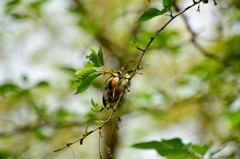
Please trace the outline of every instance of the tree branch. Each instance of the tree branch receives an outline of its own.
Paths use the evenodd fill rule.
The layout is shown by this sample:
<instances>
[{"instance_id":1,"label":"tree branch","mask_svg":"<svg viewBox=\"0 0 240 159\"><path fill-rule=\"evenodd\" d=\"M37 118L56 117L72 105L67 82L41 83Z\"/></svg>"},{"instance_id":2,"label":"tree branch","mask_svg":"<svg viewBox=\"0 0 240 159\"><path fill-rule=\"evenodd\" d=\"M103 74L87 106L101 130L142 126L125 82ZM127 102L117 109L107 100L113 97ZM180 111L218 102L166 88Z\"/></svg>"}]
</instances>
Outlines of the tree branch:
<instances>
[{"instance_id":1,"label":"tree branch","mask_svg":"<svg viewBox=\"0 0 240 159\"><path fill-rule=\"evenodd\" d=\"M125 92L126 91L122 91L119 97L119 98L116 103L110 115L106 121L105 121L100 125L96 128L87 132L87 134L82 137L81 138L74 141L66 144L64 147L54 150L54 152L57 152L62 150L68 147L69 147L77 142L81 142L79 143L81 144L85 138L97 130L100 129L109 122L112 118L114 113L118 106L120 101L123 96L123 95Z\"/></svg>"},{"instance_id":2,"label":"tree branch","mask_svg":"<svg viewBox=\"0 0 240 159\"><path fill-rule=\"evenodd\" d=\"M165 25L164 25L159 29L156 32L153 37L150 38L150 40L144 49L137 47L138 50L142 51L142 53L130 77L128 80L129 84L131 80L136 73L140 68L141 67L139 67L143 57L149 47L153 41L161 31L165 29L165 27L169 25L170 21L171 22L177 17L182 14L186 11L193 7L201 2L202 2L202 0L198 0L200 1L195 2L191 5L187 7L181 11L180 11L175 15L171 15L171 19L167 21ZM123 96L127 88L125 88L125 90L121 92L121 93L110 115L107 120L106 120L100 125L94 129L89 131L84 135L80 138L72 142L68 143L64 146L61 148L55 150L54 152L57 152L62 150L78 142L82 143L84 139L97 130L101 129L101 128L109 122L112 118L119 104L119 103Z\"/></svg>"},{"instance_id":3,"label":"tree branch","mask_svg":"<svg viewBox=\"0 0 240 159\"><path fill-rule=\"evenodd\" d=\"M179 12L175 15L171 15L171 19L167 21L165 25L163 25L160 29L159 28L156 32L153 37L151 37L149 42L145 48L146 49L137 48L137 49L142 51L142 53L139 60L138 61L138 62L133 72L136 72L139 68L139 66L144 55L146 51L149 47L153 41L161 31L165 29L166 25L167 27L169 23L174 20L174 19L188 10L201 2L203 1L201 0L197 1L196 3L195 0L193 4L187 7L181 11L177 11Z\"/></svg>"}]
</instances>

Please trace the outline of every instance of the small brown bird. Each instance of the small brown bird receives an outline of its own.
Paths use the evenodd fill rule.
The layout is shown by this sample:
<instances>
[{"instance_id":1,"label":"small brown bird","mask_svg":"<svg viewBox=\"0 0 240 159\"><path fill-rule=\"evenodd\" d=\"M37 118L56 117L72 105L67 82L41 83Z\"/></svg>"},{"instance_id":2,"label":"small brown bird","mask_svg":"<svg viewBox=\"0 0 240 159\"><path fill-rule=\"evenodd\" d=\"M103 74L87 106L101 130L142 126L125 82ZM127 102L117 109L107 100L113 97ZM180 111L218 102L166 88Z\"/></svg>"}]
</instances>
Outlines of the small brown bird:
<instances>
[{"instance_id":1,"label":"small brown bird","mask_svg":"<svg viewBox=\"0 0 240 159\"><path fill-rule=\"evenodd\" d=\"M133 61L129 61L128 63L117 72L112 74L105 82L103 88L103 103L105 107L110 108L112 103L118 100L120 93L126 89L126 88L130 86L129 80L130 76L130 73L132 73L132 70L130 71L127 70L127 68L130 62L134 62Z\"/></svg>"}]
</instances>

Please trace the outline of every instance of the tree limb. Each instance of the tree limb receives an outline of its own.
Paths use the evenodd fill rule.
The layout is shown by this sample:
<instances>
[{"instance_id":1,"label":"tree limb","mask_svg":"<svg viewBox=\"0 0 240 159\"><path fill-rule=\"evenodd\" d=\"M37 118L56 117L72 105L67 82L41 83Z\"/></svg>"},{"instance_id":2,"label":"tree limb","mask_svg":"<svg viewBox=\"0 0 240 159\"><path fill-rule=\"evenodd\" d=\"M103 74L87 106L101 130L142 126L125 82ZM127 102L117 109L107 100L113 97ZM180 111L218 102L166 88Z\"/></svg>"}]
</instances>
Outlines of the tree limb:
<instances>
[{"instance_id":1,"label":"tree limb","mask_svg":"<svg viewBox=\"0 0 240 159\"><path fill-rule=\"evenodd\" d=\"M143 57L149 47L153 41L161 31L165 29L165 27L169 25L175 18L182 14L186 11L193 7L201 2L202 2L202 0L198 0L200 1L195 2L191 5L180 11L175 15L171 15L171 19L168 20L165 25L164 25L159 29L156 32L153 37L150 38L150 40L144 49L138 48L137 49L141 51L142 51L142 53L129 79L128 80L129 83L133 77L140 68L141 67L139 67ZM94 129L89 131L84 135L80 138L72 142L67 143L66 145L58 149L54 150L54 152L57 152L62 150L78 142L82 143L84 139L97 130L101 129L101 128L109 122L112 118L119 104L119 103L123 96L127 88L125 88L125 90L121 92L121 93L110 115L107 120L106 120L100 125Z\"/></svg>"}]
</instances>

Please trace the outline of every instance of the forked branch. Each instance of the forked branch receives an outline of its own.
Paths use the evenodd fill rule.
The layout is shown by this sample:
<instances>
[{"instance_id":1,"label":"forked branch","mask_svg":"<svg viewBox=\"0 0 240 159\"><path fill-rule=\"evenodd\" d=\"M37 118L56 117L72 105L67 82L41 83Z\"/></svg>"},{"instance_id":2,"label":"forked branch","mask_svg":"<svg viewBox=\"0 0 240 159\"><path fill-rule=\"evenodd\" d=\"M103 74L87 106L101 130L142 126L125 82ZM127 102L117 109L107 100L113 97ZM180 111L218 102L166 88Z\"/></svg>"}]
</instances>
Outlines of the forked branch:
<instances>
[{"instance_id":1,"label":"forked branch","mask_svg":"<svg viewBox=\"0 0 240 159\"><path fill-rule=\"evenodd\" d=\"M164 25L159 29L156 32L150 39L150 40L144 49L142 49L138 47L136 48L142 52L140 58L139 58L137 63L129 79L128 80L129 84L130 82L133 77L137 72L140 68L141 67L139 67L143 57L145 54L147 50L153 41L161 31L163 31L174 19L188 10L203 1L201 0L197 1L193 1L195 2L191 5L180 11L175 15L171 15L171 19L168 20L165 25ZM112 118L125 92L127 88L125 88L125 90L121 92L121 93L117 101L114 106L112 111L107 120L106 120L100 125L94 129L87 132L80 138L72 142L67 143L66 145L61 148L55 150L54 152L57 152L62 150L78 142L82 143L84 139L97 130L99 130L100 129L110 121L111 121Z\"/></svg>"}]
</instances>

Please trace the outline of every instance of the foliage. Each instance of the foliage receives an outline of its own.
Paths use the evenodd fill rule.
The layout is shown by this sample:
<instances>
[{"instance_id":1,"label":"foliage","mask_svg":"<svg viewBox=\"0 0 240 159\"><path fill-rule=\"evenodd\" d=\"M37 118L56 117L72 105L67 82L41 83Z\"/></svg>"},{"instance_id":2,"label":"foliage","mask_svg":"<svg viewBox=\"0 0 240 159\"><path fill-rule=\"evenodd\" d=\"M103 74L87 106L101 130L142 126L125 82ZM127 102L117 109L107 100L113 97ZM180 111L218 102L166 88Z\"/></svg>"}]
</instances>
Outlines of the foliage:
<instances>
[{"instance_id":1,"label":"foliage","mask_svg":"<svg viewBox=\"0 0 240 159\"><path fill-rule=\"evenodd\" d=\"M205 145L198 145L186 144L182 143L181 139L177 138L174 138L174 139L158 141L154 141L139 143L132 145L132 147L140 149L155 149L158 153L160 155L168 158L169 159L178 159L193 158L199 154L202 158L209 148L209 146Z\"/></svg>"},{"instance_id":2,"label":"foliage","mask_svg":"<svg viewBox=\"0 0 240 159\"><path fill-rule=\"evenodd\" d=\"M77 88L77 90L75 93L75 95L83 92L88 89L88 88L91 84L94 79L103 74L104 71L105 70L102 70L103 72L100 72L94 69L93 67L100 67L104 66L103 55L102 48L100 45L100 48L97 54L93 48L89 49L93 52L88 56L86 58L90 60L85 66L87 68L83 68L81 69L76 71L75 76L77 77L73 82L73 88Z\"/></svg>"},{"instance_id":3,"label":"foliage","mask_svg":"<svg viewBox=\"0 0 240 159\"><path fill-rule=\"evenodd\" d=\"M144 12L140 18L139 18L137 22L143 22L153 18L157 16L162 15L167 12L170 11L173 4L173 0L163 0L162 3L162 4L164 8L161 10L160 10L156 8L151 8Z\"/></svg>"}]
</instances>

